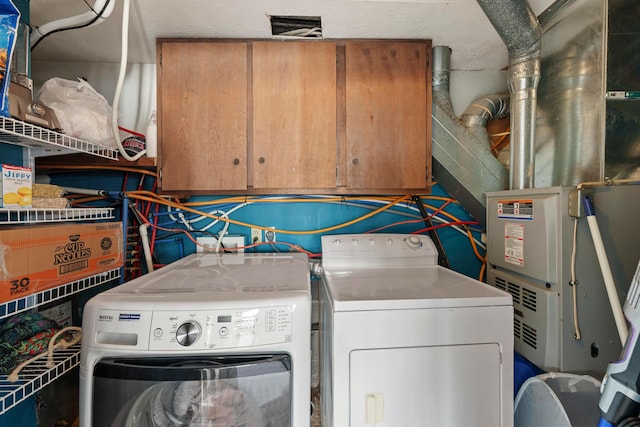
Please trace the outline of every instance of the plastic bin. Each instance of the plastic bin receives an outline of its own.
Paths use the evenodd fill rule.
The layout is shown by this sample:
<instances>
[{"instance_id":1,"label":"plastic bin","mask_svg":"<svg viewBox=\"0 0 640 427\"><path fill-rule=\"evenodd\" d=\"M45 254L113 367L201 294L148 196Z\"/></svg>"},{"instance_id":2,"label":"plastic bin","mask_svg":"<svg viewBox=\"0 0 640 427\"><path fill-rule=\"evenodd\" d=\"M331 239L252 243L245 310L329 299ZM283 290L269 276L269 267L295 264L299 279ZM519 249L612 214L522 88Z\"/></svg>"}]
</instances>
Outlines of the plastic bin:
<instances>
[{"instance_id":1,"label":"plastic bin","mask_svg":"<svg viewBox=\"0 0 640 427\"><path fill-rule=\"evenodd\" d=\"M546 373L532 377L525 381L517 395L514 404L514 427L597 427L600 419L598 404L600 396L600 382L591 376L562 373Z\"/></svg>"}]
</instances>

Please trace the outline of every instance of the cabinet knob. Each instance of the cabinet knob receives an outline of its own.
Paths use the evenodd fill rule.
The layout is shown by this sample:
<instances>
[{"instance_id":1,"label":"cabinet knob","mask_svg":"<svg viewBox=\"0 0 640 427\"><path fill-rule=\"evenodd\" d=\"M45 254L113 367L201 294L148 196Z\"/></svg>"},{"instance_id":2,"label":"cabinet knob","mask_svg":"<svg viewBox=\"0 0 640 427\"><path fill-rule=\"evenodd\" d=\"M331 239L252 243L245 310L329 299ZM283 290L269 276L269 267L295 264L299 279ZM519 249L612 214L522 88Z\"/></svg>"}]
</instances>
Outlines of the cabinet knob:
<instances>
[{"instance_id":1,"label":"cabinet knob","mask_svg":"<svg viewBox=\"0 0 640 427\"><path fill-rule=\"evenodd\" d=\"M236 158L236 159L233 160L233 164L236 165L238 165L240 162L240 160Z\"/></svg>"},{"instance_id":2,"label":"cabinet knob","mask_svg":"<svg viewBox=\"0 0 640 427\"><path fill-rule=\"evenodd\" d=\"M352 161L353 166L354 165L358 165L359 161L359 159L358 158L354 158Z\"/></svg>"},{"instance_id":3,"label":"cabinet knob","mask_svg":"<svg viewBox=\"0 0 640 427\"><path fill-rule=\"evenodd\" d=\"M264 157L260 157L258 160L259 163L262 164L266 162L264 161L266 161Z\"/></svg>"}]
</instances>

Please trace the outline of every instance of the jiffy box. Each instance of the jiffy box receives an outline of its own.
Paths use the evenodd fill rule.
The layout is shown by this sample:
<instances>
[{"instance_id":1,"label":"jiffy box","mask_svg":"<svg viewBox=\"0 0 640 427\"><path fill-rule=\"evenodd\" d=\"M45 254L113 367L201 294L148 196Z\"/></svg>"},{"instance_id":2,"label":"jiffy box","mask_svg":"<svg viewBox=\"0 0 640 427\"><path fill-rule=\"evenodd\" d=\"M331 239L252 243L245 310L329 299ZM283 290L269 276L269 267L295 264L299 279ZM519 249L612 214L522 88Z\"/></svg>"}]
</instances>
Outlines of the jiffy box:
<instances>
[{"instance_id":1,"label":"jiffy box","mask_svg":"<svg viewBox=\"0 0 640 427\"><path fill-rule=\"evenodd\" d=\"M1 166L0 193L2 196L2 200L0 200L0 207L9 208L32 208L32 170L29 168L11 165L3 164Z\"/></svg>"},{"instance_id":2,"label":"jiffy box","mask_svg":"<svg viewBox=\"0 0 640 427\"><path fill-rule=\"evenodd\" d=\"M52 225L0 227L0 301L9 301L90 276L123 266L123 235L121 222L104 222L98 223L59 224Z\"/></svg>"}]
</instances>

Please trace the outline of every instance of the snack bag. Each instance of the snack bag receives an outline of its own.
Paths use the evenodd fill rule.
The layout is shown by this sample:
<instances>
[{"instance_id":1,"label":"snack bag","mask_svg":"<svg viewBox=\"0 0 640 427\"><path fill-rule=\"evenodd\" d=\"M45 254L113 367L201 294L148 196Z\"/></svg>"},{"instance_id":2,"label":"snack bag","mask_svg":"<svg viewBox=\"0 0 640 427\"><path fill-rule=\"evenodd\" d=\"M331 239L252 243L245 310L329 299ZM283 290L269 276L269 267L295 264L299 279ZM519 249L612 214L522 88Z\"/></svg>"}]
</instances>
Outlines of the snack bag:
<instances>
[{"instance_id":1,"label":"snack bag","mask_svg":"<svg viewBox=\"0 0 640 427\"><path fill-rule=\"evenodd\" d=\"M18 24L20 19L20 13L11 0L0 0L0 115L10 118L9 108L8 89L9 91L10 78L9 74L12 55L15 48Z\"/></svg>"}]
</instances>

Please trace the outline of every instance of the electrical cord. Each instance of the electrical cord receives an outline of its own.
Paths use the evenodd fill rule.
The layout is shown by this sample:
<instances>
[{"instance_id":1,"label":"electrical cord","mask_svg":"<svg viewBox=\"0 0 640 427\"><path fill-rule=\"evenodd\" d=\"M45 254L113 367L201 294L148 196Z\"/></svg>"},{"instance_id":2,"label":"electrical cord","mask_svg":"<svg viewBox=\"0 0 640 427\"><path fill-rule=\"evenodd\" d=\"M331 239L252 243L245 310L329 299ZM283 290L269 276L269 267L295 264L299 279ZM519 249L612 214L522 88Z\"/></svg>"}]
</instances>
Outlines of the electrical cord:
<instances>
[{"instance_id":1,"label":"electrical cord","mask_svg":"<svg viewBox=\"0 0 640 427\"><path fill-rule=\"evenodd\" d=\"M116 0L107 0L103 6L99 13L97 13L93 19L86 23L58 29L50 31L44 34L31 46L31 50L35 49L41 42L43 40L50 35L56 33L71 30L85 28L90 26L96 23L102 17L112 1ZM90 6L92 12L96 13L95 9Z\"/></svg>"},{"instance_id":2,"label":"electrical cord","mask_svg":"<svg viewBox=\"0 0 640 427\"><path fill-rule=\"evenodd\" d=\"M436 230L432 225L431 218L434 215L429 216L420 197L416 195L412 199L414 203L417 207L422 217L424 222L427 227L428 232L432 240L436 247L438 254L438 263L442 266L446 268L450 268L450 264L445 250L442 244L439 236Z\"/></svg>"},{"instance_id":3,"label":"electrical cord","mask_svg":"<svg viewBox=\"0 0 640 427\"><path fill-rule=\"evenodd\" d=\"M392 202L393 198L383 197L365 199L358 197L313 196L286 198L261 198L243 196L220 199L214 201L204 201L185 203L184 206L194 207L207 206L213 203L224 204L240 203L241 202L247 205L255 203L290 203L311 202L334 203L373 209L371 204L381 204ZM460 219L453 215L439 209L425 203L426 207L441 214L450 220L459 223ZM454 199L437 196L422 196L423 199L436 200L457 203ZM461 234L466 235L466 228L479 224L476 222L468 222L465 229L455 226L452 228ZM476 245L486 250L486 246L474 237ZM411 211L417 211L417 208L407 204L404 208ZM266 230L270 228L252 224L251 227ZM433 219L439 222L447 222L436 216L430 215ZM306 234L315 234L312 230ZM396 214L407 214L397 212L393 211ZM416 214L417 219L422 217Z\"/></svg>"},{"instance_id":4,"label":"electrical cord","mask_svg":"<svg viewBox=\"0 0 640 427\"><path fill-rule=\"evenodd\" d=\"M574 327L574 339L581 340L581 334L579 326L578 306L577 297L577 293L578 281L576 275L576 264L577 242L578 218L574 218L573 236L572 241L571 264L571 280L569 284L572 288L573 319Z\"/></svg>"},{"instance_id":5,"label":"electrical cord","mask_svg":"<svg viewBox=\"0 0 640 427\"><path fill-rule=\"evenodd\" d=\"M214 215L218 214L221 219L215 220L210 223L205 227L200 230L205 230L215 225L231 214L237 210L242 208L249 203L243 203L233 208L228 211L224 211L220 209L216 209L208 213ZM171 214L168 215L173 221L177 222L179 221L183 223L188 229L192 229L192 225L196 223L206 219L210 219L210 217L200 215L194 218L187 220L182 212L178 212L178 217L176 217ZM169 205L167 208L168 212L171 212L171 208Z\"/></svg>"},{"instance_id":6,"label":"electrical cord","mask_svg":"<svg viewBox=\"0 0 640 427\"><path fill-rule=\"evenodd\" d=\"M49 167L57 169L72 170L78 171L97 170L109 170L126 172L142 174L149 175L157 178L157 173L151 170L144 169L131 167L121 166L117 166L83 165L61 165L49 166L43 165L38 168L41 170Z\"/></svg>"},{"instance_id":7,"label":"electrical cord","mask_svg":"<svg viewBox=\"0 0 640 427\"><path fill-rule=\"evenodd\" d=\"M345 227L364 220L384 211L398 215L410 215L409 213L392 209L397 206L410 211L416 211L417 207L412 205L408 196L396 197L386 196L364 199L360 197L330 196L300 196L283 198L279 196L266 198L262 196L236 196L220 199L186 203L181 203L162 197L151 191L140 190L125 193L126 197L148 202L145 219L153 203L156 207L156 212L161 205L165 206L174 221L179 220L171 212L171 208L197 215L195 219L187 220L181 211L181 219L186 228L193 230L192 224L205 218L214 219L214 222L205 227L206 230L221 221L247 227L258 228L268 231L270 230L285 234L309 235L321 233ZM372 209L372 212L347 222L316 230L274 230L268 227L231 220L228 216L237 210L254 203L300 203L302 202L339 203L345 205L352 205L362 208ZM433 212L427 216L442 223L433 228L449 227L465 235L470 235L469 226L479 224L474 221L461 221L455 216L443 210L449 203L459 203L450 197L434 196L424 196L420 198L445 202L441 206L435 207L422 203ZM156 174L150 171L133 168L108 166L92 166L60 165L64 169L86 170L91 169L106 169L149 174L156 178ZM203 206L212 204L225 204L232 209L217 215L190 208L194 206ZM157 230L170 230L157 225L158 216L154 215L155 224L151 224L153 231L154 239ZM376 231L391 226L409 223L412 221L400 221L372 231ZM472 243L486 250L485 245L472 236ZM451 221L441 218L436 215L443 215ZM371 206L372 204L384 204L380 207ZM424 229L413 232L418 233L428 231ZM98 196L90 200L99 200ZM212 212L221 212L220 208ZM83 202L90 201L86 197ZM180 233L186 232L180 229ZM465 226L463 230L460 226Z\"/></svg>"},{"instance_id":8,"label":"electrical cord","mask_svg":"<svg viewBox=\"0 0 640 427\"><path fill-rule=\"evenodd\" d=\"M210 218L215 219L222 220L239 226L259 228L268 231L273 231L277 233L297 235L316 234L324 233L347 227L354 224L376 215L389 209L396 204L409 200L409 195L400 196L391 203L376 209L355 219L340 224L313 230L298 230L276 229L271 228L234 220L230 218L222 218L218 216L205 213L179 203L163 199L152 193L144 191L135 191L133 192L128 192L127 196L133 199L137 199L161 203L165 205L183 209L186 211L199 215L204 215Z\"/></svg>"},{"instance_id":9,"label":"electrical cord","mask_svg":"<svg viewBox=\"0 0 640 427\"><path fill-rule=\"evenodd\" d=\"M341 198L332 198L328 199L294 199L279 199L273 198L263 201L278 202L290 202L295 201L296 203L303 202L337 203L356 206L363 208L374 209L371 205L355 202L358 201L365 201L368 199L353 198L351 202L346 202ZM466 231L456 225L466 225L467 227L479 224L474 221L464 222L452 215L445 212L440 212L454 222L452 227L462 234L467 235ZM395 225L407 224L413 222L422 222L422 219L418 219L414 221L401 221L383 226L373 230L367 232L376 232ZM448 224L447 220L432 216L443 208L438 208L428 205L424 205L435 212L429 216L439 222ZM247 205L260 202L258 200L251 200L243 199ZM485 249L485 245L474 238L476 245ZM269 228L259 226L251 223L251 227L264 229L268 231ZM184 205L195 206L200 205L205 202L195 202ZM387 203L387 200L375 200L369 199L369 201L383 203ZM415 211L417 208L408 205L403 208ZM388 212L401 215L406 213L389 210ZM223 203L229 203L233 200L224 199ZM453 200L446 198L435 198L447 201ZM315 234L315 231L310 231L306 234ZM416 216L416 218L422 218L421 216Z\"/></svg>"},{"instance_id":10,"label":"electrical cord","mask_svg":"<svg viewBox=\"0 0 640 427\"><path fill-rule=\"evenodd\" d=\"M579 282L576 273L577 238L578 222L578 218L574 218L573 237L572 241L571 264L571 277L569 285L572 286L573 310L573 320L575 332L574 338L577 340L581 340L581 335L579 325L579 321L577 295L577 289ZM586 182L580 183L575 187L579 191L584 188L589 187L604 187L616 185L632 184L636 184L640 183L640 180L636 179L625 179L613 180L609 179L609 180L593 182Z\"/></svg>"},{"instance_id":11,"label":"electrical cord","mask_svg":"<svg viewBox=\"0 0 640 427\"><path fill-rule=\"evenodd\" d=\"M311 37L322 38L322 29L318 27L313 27L311 28L304 28L296 29L277 34L277 36L294 37Z\"/></svg>"},{"instance_id":12,"label":"electrical cord","mask_svg":"<svg viewBox=\"0 0 640 427\"><path fill-rule=\"evenodd\" d=\"M480 281L484 281L484 274L486 270L487 264L487 259L486 255L484 256L480 255L470 230L467 228L467 232L470 243L474 253L477 259L481 262L481 266L478 279Z\"/></svg>"},{"instance_id":13,"label":"electrical cord","mask_svg":"<svg viewBox=\"0 0 640 427\"><path fill-rule=\"evenodd\" d=\"M431 229L449 227L469 237L471 243L475 249L476 254L482 265L479 275L481 281L486 268L486 261L483 261L484 258L477 253L477 247L481 247L486 250L485 246L472 235L469 227L478 223L474 221L461 221L456 217L442 210L449 203L453 202L452 198L431 197L438 200L444 200L444 204L438 208L427 205L434 212L428 216L443 223L435 226ZM244 197L228 199L230 198L216 200L216 203L223 203L229 205L230 203L242 201L241 205L231 208L235 210L253 203L261 201L270 202L317 202L344 203L345 197L338 198L334 197L316 198L302 197L304 198L290 198L284 199L276 197L262 200ZM215 218L216 222L228 220L219 216L205 213L195 209L187 209L186 212L200 215L196 220L201 221L203 216L206 218ZM379 198L377 199L369 199L369 202L386 204L391 201L393 206L402 206L402 201L385 198ZM187 205L191 206L210 205L211 201L205 202L194 202L186 204L178 204L167 207L169 211L173 207L176 209L184 209ZM317 234L319 230L309 230L307 231L300 231L288 234ZM354 203L355 200L361 201L366 199L355 198L350 202L360 207L374 208L371 206ZM457 220L458 221L447 221L436 216L438 213ZM260 228L267 230L271 228L259 226L255 224L243 224L247 227ZM147 192L134 192L140 195L147 195L151 197L157 197L155 194ZM417 208L408 203L403 208L413 210ZM414 231L414 233L420 233L427 232L430 228ZM358 218L349 223L358 222L366 218ZM181 216L181 221L188 222L187 218ZM337 224L333 228L343 226ZM190 224L187 228L194 229ZM246 246L247 249L256 246ZM160 199L157 203L164 203ZM400 223L407 223L404 220ZM280 231L286 234L285 230ZM464 225L464 229L459 227ZM173 213L174 219L177 219ZM272 242L265 242L268 244Z\"/></svg>"},{"instance_id":14,"label":"electrical cord","mask_svg":"<svg viewBox=\"0 0 640 427\"><path fill-rule=\"evenodd\" d=\"M202 206L214 204L224 204L230 207L230 211L216 215L205 213L195 209L187 209L188 213L200 215L195 219L189 220L180 212L183 223L187 228L193 230L192 224L206 218L215 219L212 223L204 228L208 229L221 221L227 221L225 217L247 205L254 203L297 203L306 202L337 203L375 210L370 214L357 218L346 223L319 230L296 231L288 234L304 234L309 235L354 224L383 211L398 215L412 215L407 212L390 209L394 207L401 207L405 210L416 211L417 208L406 200L385 196L364 199L360 197L330 196L300 196L283 198L279 196L266 198L262 196L236 196L220 199L186 203L168 202L165 198L158 195L154 192L142 190L127 193L127 196L140 195L150 196L146 198L135 197L137 202L144 200L148 202L145 217L148 216L151 205L155 205L157 211L161 205L166 206L174 222L179 219L171 212L171 208L182 210L187 206ZM450 197L434 196L421 196L425 199L445 202L437 208L426 204L424 205L433 211L428 217L442 223L436 228L449 227L463 234L468 234L469 226L478 225L475 221L461 221L455 216L443 210L449 203L459 203ZM60 168L80 170L95 169L117 170L147 174L157 177L153 172L134 168L107 166L93 166L61 165ZM154 251L157 230L169 230L157 225L158 214L154 214L154 221L152 234L151 251ZM399 221L368 232L374 232L392 226L410 223L412 221ZM105 198L104 197L93 197L74 201L75 205ZM239 223L239 225L267 230L273 230L269 227L265 227L254 224ZM483 243L472 237L472 241L477 246L486 249ZM383 209L375 208L373 204L384 204ZM450 221L437 217L441 214L447 217ZM429 231L424 229L413 232L417 233ZM274 230L286 234L286 230ZM230 206L234 203L240 203L235 206ZM212 212L222 212L218 209ZM421 222L421 218L414 221ZM179 231L184 234L184 229ZM460 226L465 226L463 230Z\"/></svg>"}]
</instances>

